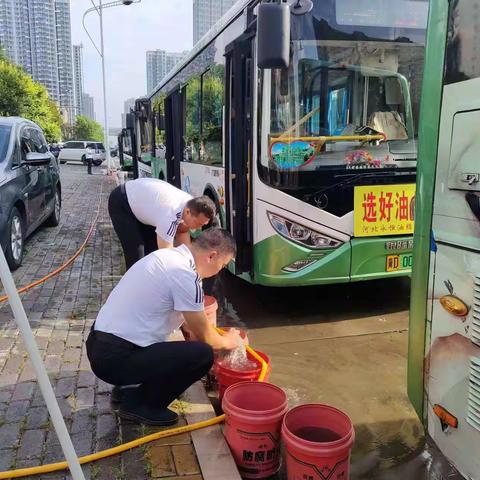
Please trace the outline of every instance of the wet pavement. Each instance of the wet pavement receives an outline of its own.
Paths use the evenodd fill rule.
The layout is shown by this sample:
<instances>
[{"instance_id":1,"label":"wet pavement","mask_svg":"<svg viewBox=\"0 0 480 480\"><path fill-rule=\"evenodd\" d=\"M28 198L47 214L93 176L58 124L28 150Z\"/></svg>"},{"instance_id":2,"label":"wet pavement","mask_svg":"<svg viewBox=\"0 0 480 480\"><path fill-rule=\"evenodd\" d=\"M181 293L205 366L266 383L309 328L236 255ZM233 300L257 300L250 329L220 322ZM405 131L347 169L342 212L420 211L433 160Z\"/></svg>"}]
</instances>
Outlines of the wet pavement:
<instances>
[{"instance_id":1,"label":"wet pavement","mask_svg":"<svg viewBox=\"0 0 480 480\"><path fill-rule=\"evenodd\" d=\"M408 400L406 389L408 334L409 279L405 278L322 287L275 289L250 285L224 272L212 288L221 308L217 323L247 328L250 343L254 348L268 354L272 363L271 382L281 387L287 392L290 406L306 403L326 403L345 411L355 424L356 439L352 455L351 480L388 480L392 479L419 480L451 480L463 478L425 438L422 425ZM274 478L285 480L287 475L283 471Z\"/></svg>"}]
</instances>

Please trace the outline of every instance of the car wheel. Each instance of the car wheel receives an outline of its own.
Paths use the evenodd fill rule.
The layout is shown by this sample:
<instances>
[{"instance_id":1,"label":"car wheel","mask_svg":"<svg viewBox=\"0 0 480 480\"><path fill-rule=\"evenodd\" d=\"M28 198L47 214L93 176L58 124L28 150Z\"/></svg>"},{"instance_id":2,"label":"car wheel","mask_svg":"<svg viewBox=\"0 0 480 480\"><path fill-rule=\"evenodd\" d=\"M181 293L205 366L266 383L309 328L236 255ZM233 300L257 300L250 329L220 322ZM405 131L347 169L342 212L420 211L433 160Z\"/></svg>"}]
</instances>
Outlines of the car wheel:
<instances>
[{"instance_id":1,"label":"car wheel","mask_svg":"<svg viewBox=\"0 0 480 480\"><path fill-rule=\"evenodd\" d=\"M94 160L93 162L94 166L98 166L97 167L101 165L102 163L102 161L100 160Z\"/></svg>"},{"instance_id":2,"label":"car wheel","mask_svg":"<svg viewBox=\"0 0 480 480\"><path fill-rule=\"evenodd\" d=\"M17 269L22 263L24 251L24 236L23 219L19 211L16 207L13 207L8 220L6 251L6 259L11 270Z\"/></svg>"},{"instance_id":3,"label":"car wheel","mask_svg":"<svg viewBox=\"0 0 480 480\"><path fill-rule=\"evenodd\" d=\"M56 191L54 199L54 208L51 214L47 219L45 223L48 226L54 227L59 225L60 221L61 213L61 197L59 188L57 188Z\"/></svg>"},{"instance_id":4,"label":"car wheel","mask_svg":"<svg viewBox=\"0 0 480 480\"><path fill-rule=\"evenodd\" d=\"M65 160L60 160L60 164L63 165L67 163L67 161Z\"/></svg>"}]
</instances>

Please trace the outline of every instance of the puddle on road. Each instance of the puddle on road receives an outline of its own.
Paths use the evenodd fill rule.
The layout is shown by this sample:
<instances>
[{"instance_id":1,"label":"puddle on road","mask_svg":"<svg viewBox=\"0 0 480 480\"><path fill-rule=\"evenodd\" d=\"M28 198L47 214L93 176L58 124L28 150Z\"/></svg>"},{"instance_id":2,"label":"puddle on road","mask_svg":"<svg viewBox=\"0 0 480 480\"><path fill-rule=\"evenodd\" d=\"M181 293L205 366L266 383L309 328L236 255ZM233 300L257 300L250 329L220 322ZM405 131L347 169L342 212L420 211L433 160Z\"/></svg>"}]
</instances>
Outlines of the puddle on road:
<instances>
[{"instance_id":1,"label":"puddle on road","mask_svg":"<svg viewBox=\"0 0 480 480\"><path fill-rule=\"evenodd\" d=\"M462 478L432 443L425 441L422 428L405 394L407 333L391 332L381 335L358 335L341 339L314 340L296 344L285 335L285 327L321 325L343 320L354 322L359 318L374 317L382 323L387 323L392 315L407 315L409 304L409 281L405 279L320 287L278 289L253 286L225 273L206 287L219 303L218 324L250 330L250 342L255 348L254 334L267 327L272 336L270 344L261 346L273 360L272 381L284 389L291 407L308 402L330 403L348 412L355 423L356 439L352 455L351 480L458 480ZM284 466L281 472L271 479L287 480Z\"/></svg>"}]
</instances>

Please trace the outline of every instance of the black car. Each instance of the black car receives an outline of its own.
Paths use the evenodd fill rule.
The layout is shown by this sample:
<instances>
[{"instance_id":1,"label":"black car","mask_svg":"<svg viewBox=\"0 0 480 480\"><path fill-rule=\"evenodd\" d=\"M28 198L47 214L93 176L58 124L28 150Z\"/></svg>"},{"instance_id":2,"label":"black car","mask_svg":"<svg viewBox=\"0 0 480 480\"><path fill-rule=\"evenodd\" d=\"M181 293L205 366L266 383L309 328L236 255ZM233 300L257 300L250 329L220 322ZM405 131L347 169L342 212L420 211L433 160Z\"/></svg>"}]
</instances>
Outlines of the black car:
<instances>
[{"instance_id":1,"label":"black car","mask_svg":"<svg viewBox=\"0 0 480 480\"><path fill-rule=\"evenodd\" d=\"M37 228L44 223L51 226L57 226L60 220L61 202L61 188L58 163L53 154L49 150L43 132L35 123L19 117L0 117L0 241L10 267L13 271L20 266L23 258L25 239Z\"/></svg>"}]
</instances>

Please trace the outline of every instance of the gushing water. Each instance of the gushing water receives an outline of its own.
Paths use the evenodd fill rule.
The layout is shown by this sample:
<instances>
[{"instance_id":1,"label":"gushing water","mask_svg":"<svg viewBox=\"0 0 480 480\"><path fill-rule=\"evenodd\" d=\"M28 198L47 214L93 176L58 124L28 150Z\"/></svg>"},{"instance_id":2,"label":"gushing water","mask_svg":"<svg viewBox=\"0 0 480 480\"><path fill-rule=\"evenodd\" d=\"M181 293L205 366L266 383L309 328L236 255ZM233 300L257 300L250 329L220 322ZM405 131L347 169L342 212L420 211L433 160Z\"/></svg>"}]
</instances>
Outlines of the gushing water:
<instances>
[{"instance_id":1,"label":"gushing water","mask_svg":"<svg viewBox=\"0 0 480 480\"><path fill-rule=\"evenodd\" d=\"M253 370L258 367L256 362L249 359L247 355L246 347L242 339L240 337L238 347L226 353L223 357L219 362L220 365L226 368L237 371L246 371Z\"/></svg>"}]
</instances>

